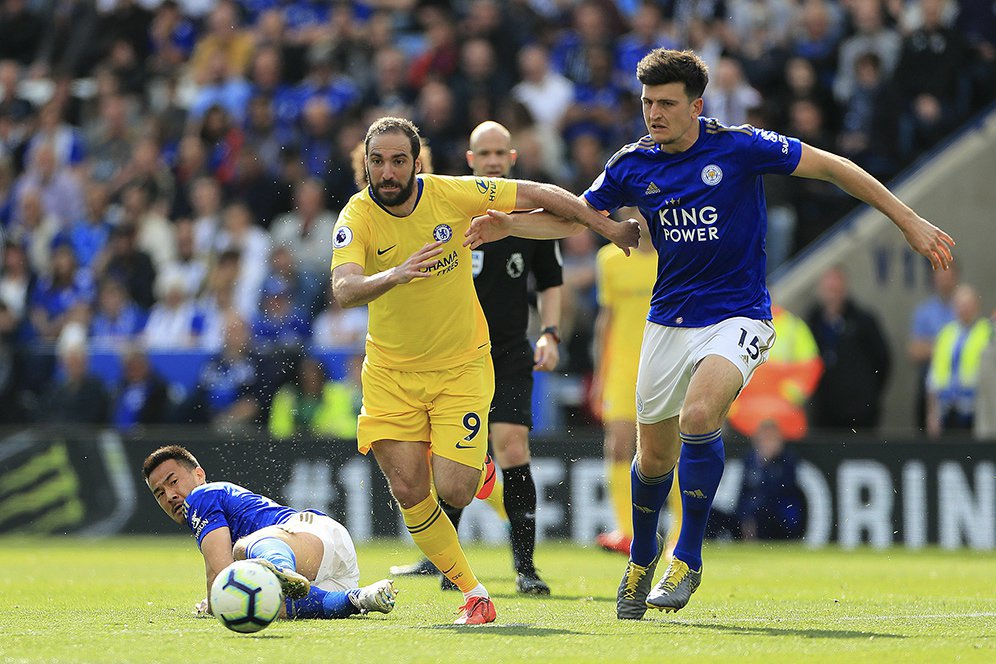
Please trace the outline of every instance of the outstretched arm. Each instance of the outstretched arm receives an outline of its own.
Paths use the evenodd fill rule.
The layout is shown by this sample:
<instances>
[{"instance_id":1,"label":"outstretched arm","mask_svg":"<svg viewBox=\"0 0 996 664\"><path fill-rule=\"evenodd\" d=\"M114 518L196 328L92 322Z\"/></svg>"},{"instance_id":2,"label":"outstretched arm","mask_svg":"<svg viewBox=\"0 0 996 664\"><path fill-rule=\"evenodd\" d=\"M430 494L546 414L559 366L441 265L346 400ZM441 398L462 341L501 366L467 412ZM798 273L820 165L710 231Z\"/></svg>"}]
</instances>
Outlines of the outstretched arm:
<instances>
[{"instance_id":1,"label":"outstretched arm","mask_svg":"<svg viewBox=\"0 0 996 664\"><path fill-rule=\"evenodd\" d=\"M831 182L852 196L872 206L888 217L901 231L912 248L929 259L934 269L947 269L953 260L951 248L956 243L948 234L924 219L895 196L880 182L864 170L846 158L803 144L800 161L792 175Z\"/></svg>"},{"instance_id":2,"label":"outstretched arm","mask_svg":"<svg viewBox=\"0 0 996 664\"><path fill-rule=\"evenodd\" d=\"M366 276L361 265L354 263L347 263L337 266L332 273L333 298L344 308L359 306L371 302L397 285L408 283L414 279L427 277L431 274L424 270L436 263L438 257L443 251L441 242L433 242L425 245L401 264L373 275Z\"/></svg>"},{"instance_id":3,"label":"outstretched arm","mask_svg":"<svg viewBox=\"0 0 996 664\"><path fill-rule=\"evenodd\" d=\"M633 220L616 222L595 210L582 199L555 185L519 180L516 183L516 209L533 209L540 208L570 224L579 224L592 230L607 238L629 255L629 249L639 245L639 224ZM560 228L565 234L556 237L561 237L578 232L567 225Z\"/></svg>"}]
</instances>

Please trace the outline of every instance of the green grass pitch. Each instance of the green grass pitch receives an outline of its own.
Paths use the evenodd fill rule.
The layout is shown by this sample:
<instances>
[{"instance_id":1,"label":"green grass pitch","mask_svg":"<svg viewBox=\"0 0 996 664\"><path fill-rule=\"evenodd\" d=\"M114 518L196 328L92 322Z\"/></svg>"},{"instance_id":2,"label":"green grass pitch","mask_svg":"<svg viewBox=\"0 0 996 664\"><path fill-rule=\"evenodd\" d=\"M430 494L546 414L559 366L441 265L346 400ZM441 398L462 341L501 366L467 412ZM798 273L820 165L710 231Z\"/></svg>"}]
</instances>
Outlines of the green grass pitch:
<instances>
[{"instance_id":1,"label":"green grass pitch","mask_svg":"<svg viewBox=\"0 0 996 664\"><path fill-rule=\"evenodd\" d=\"M614 616L615 589L624 566L623 557L562 543L542 543L536 557L541 571L554 590L553 598L516 597L507 548L469 547L470 560L496 600L497 624L474 628L452 626L460 595L440 592L436 578L398 578L399 600L394 613L336 621L278 622L254 636L227 632L216 620L192 618L192 605L204 595L202 563L191 540L177 537L97 540L0 538L0 661L129 662L463 662L706 662L736 659L770 662L996 662L996 555L982 552L808 550L795 546L707 545L704 582L688 607L675 615L650 612L642 622L618 622ZM377 542L359 550L363 584L385 577L388 566L416 559L415 551L398 542Z\"/></svg>"}]
</instances>

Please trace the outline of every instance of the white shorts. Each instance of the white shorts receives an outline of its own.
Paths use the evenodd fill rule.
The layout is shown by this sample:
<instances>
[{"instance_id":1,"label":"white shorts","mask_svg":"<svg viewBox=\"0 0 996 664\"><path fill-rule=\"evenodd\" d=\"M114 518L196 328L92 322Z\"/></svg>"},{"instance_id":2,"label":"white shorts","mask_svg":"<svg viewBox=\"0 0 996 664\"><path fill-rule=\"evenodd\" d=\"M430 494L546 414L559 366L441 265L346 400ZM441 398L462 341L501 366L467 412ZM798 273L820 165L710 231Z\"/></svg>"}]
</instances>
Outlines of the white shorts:
<instances>
[{"instance_id":1,"label":"white shorts","mask_svg":"<svg viewBox=\"0 0 996 664\"><path fill-rule=\"evenodd\" d=\"M323 557L315 579L311 582L322 589L329 591L345 591L358 587L360 576L355 548L347 529L341 524L330 517L306 511L298 513L283 523L261 529L251 534L248 538L254 540L261 536L266 536L266 531L270 528L276 528L288 533L309 533L317 537L324 545Z\"/></svg>"},{"instance_id":2,"label":"white shorts","mask_svg":"<svg viewBox=\"0 0 996 664\"><path fill-rule=\"evenodd\" d=\"M769 352L775 341L775 330L770 320L757 320L744 317L734 317L706 327L698 328L665 327L649 321L646 325L641 350L636 393L637 421L644 424L652 424L677 416L681 409L694 369L706 356L717 355L726 358L739 369L743 377L743 386L748 383L753 372L767 360Z\"/></svg>"}]
</instances>

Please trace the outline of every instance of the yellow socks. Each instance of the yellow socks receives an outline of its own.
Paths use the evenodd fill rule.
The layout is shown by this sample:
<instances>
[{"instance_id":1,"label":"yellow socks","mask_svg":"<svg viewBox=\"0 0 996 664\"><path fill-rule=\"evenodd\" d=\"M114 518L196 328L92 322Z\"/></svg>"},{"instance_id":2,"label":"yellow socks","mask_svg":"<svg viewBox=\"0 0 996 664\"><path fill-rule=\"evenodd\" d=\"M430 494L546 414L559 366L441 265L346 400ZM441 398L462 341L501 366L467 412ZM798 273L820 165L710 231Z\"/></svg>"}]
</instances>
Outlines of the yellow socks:
<instances>
[{"instance_id":1,"label":"yellow socks","mask_svg":"<svg viewBox=\"0 0 996 664\"><path fill-rule=\"evenodd\" d=\"M456 532L451 522L439 505L434 495L430 494L421 502L408 509L401 508L405 523L415 543L432 563L464 593L468 593L478 585L478 581L471 568L459 543Z\"/></svg>"},{"instance_id":2,"label":"yellow socks","mask_svg":"<svg viewBox=\"0 0 996 664\"><path fill-rule=\"evenodd\" d=\"M495 512L500 519L506 523L509 521L508 515L505 509L503 498L503 482L496 480L494 488L491 494L485 501Z\"/></svg>"},{"instance_id":3,"label":"yellow socks","mask_svg":"<svg viewBox=\"0 0 996 664\"><path fill-rule=\"evenodd\" d=\"M617 529L629 538L633 537L631 486L631 464L627 462L608 462L608 488L609 496L616 519Z\"/></svg>"}]
</instances>

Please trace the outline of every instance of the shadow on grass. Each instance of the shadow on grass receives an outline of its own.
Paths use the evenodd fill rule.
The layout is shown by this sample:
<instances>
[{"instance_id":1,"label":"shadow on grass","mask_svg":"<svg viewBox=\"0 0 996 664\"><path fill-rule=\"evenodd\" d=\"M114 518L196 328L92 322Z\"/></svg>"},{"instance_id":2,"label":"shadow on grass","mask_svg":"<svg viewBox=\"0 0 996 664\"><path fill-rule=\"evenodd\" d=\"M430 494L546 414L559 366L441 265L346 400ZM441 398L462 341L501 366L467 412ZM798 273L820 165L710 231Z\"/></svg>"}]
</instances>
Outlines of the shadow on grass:
<instances>
[{"instance_id":1,"label":"shadow on grass","mask_svg":"<svg viewBox=\"0 0 996 664\"><path fill-rule=\"evenodd\" d=\"M470 630L476 635L525 636L550 636L573 635L586 635L590 633L564 629L540 627L525 623L493 624L472 626L448 624L423 626L419 629L429 629L462 632Z\"/></svg>"},{"instance_id":2,"label":"shadow on grass","mask_svg":"<svg viewBox=\"0 0 996 664\"><path fill-rule=\"evenodd\" d=\"M873 638L896 639L906 639L905 635L853 630L797 629L782 627L746 625L734 625L711 623L685 622L671 623L663 622L660 626L667 627L683 626L702 630L749 635L776 636L792 636L815 639L864 639Z\"/></svg>"},{"instance_id":3,"label":"shadow on grass","mask_svg":"<svg viewBox=\"0 0 996 664\"><path fill-rule=\"evenodd\" d=\"M586 601L598 603L615 603L616 597L584 595L568 595L555 592L551 595L546 596L515 593L493 593L490 597L503 599L548 601L553 600L580 601Z\"/></svg>"}]
</instances>

